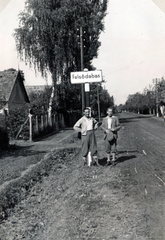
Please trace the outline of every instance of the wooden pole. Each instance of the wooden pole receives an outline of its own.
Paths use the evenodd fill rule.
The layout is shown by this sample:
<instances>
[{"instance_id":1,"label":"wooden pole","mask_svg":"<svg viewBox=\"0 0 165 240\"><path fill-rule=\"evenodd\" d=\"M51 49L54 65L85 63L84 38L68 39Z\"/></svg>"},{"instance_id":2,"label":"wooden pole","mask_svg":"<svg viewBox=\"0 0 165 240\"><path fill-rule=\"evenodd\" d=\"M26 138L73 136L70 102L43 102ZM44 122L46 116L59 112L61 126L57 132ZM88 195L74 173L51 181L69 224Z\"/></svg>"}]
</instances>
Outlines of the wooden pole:
<instances>
[{"instance_id":1,"label":"wooden pole","mask_svg":"<svg viewBox=\"0 0 165 240\"><path fill-rule=\"evenodd\" d=\"M46 113L45 118L45 128L49 127L48 126L48 115Z\"/></svg>"},{"instance_id":2,"label":"wooden pole","mask_svg":"<svg viewBox=\"0 0 165 240\"><path fill-rule=\"evenodd\" d=\"M98 87L99 85L97 83L97 99L98 107L98 111L99 123L101 121L100 118L100 106L99 93L99 88Z\"/></svg>"},{"instance_id":3,"label":"wooden pole","mask_svg":"<svg viewBox=\"0 0 165 240\"><path fill-rule=\"evenodd\" d=\"M83 71L84 67L83 51L83 31L81 26L80 29L80 46L81 60L81 71ZM85 108L85 104L84 89L84 84L81 84L82 98L82 115L83 113L83 109Z\"/></svg>"},{"instance_id":4,"label":"wooden pole","mask_svg":"<svg viewBox=\"0 0 165 240\"><path fill-rule=\"evenodd\" d=\"M38 121L38 116L36 114L36 130L37 134L39 130Z\"/></svg>"},{"instance_id":5,"label":"wooden pole","mask_svg":"<svg viewBox=\"0 0 165 240\"><path fill-rule=\"evenodd\" d=\"M44 124L43 115L41 115L41 130L45 129L44 128Z\"/></svg>"},{"instance_id":6,"label":"wooden pole","mask_svg":"<svg viewBox=\"0 0 165 240\"><path fill-rule=\"evenodd\" d=\"M29 140L32 141L32 114L29 113Z\"/></svg>"}]
</instances>

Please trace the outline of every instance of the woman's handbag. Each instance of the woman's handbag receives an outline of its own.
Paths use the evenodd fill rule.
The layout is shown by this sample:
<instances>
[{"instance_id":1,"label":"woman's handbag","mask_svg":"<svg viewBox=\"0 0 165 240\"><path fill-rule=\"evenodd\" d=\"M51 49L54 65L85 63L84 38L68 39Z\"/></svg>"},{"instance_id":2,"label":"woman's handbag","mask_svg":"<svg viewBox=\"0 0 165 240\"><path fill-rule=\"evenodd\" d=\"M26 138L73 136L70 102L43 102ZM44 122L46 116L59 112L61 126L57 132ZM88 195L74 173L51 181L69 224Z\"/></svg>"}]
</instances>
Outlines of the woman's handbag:
<instances>
[{"instance_id":1,"label":"woman's handbag","mask_svg":"<svg viewBox=\"0 0 165 240\"><path fill-rule=\"evenodd\" d=\"M107 134L107 139L108 141L112 141L114 139L114 135L113 132L109 131Z\"/></svg>"}]
</instances>

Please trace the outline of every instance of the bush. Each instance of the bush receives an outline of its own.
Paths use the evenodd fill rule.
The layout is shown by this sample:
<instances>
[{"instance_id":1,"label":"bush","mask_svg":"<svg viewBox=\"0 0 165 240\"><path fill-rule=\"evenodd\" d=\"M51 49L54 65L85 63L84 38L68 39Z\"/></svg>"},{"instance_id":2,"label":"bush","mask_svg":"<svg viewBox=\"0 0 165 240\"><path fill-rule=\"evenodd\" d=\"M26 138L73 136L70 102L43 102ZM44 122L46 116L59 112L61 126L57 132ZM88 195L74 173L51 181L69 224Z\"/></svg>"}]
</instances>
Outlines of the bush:
<instances>
[{"instance_id":1,"label":"bush","mask_svg":"<svg viewBox=\"0 0 165 240\"><path fill-rule=\"evenodd\" d=\"M0 150L6 150L9 146L9 139L8 135L7 130L2 127L0 127Z\"/></svg>"},{"instance_id":2,"label":"bush","mask_svg":"<svg viewBox=\"0 0 165 240\"><path fill-rule=\"evenodd\" d=\"M6 150L8 148L9 144L9 140L8 133L6 127L6 120L4 115L0 115L0 150Z\"/></svg>"},{"instance_id":3,"label":"bush","mask_svg":"<svg viewBox=\"0 0 165 240\"><path fill-rule=\"evenodd\" d=\"M21 127L24 123L28 117L28 107L25 106L18 109L15 109L11 110L6 118L7 125L10 138L15 139L15 138ZM29 138L29 130L28 121L24 126L19 137L20 138L25 140Z\"/></svg>"}]
</instances>

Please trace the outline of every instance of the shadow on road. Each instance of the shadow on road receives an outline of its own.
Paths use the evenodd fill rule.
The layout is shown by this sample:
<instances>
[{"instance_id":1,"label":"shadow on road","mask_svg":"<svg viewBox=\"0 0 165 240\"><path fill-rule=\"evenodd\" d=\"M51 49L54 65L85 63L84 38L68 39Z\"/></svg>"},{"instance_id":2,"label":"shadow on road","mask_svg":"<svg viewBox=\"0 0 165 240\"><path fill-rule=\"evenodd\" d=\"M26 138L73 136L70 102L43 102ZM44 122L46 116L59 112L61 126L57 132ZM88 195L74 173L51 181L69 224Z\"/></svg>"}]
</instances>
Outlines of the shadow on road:
<instances>
[{"instance_id":1,"label":"shadow on road","mask_svg":"<svg viewBox=\"0 0 165 240\"><path fill-rule=\"evenodd\" d=\"M101 166L105 166L107 162L107 158L103 157L105 158L99 159L99 163Z\"/></svg>"},{"instance_id":2,"label":"shadow on road","mask_svg":"<svg viewBox=\"0 0 165 240\"><path fill-rule=\"evenodd\" d=\"M136 158L136 155L132 155L128 156L129 155L125 156L122 156L117 159L115 163L117 164L122 162Z\"/></svg>"},{"instance_id":3,"label":"shadow on road","mask_svg":"<svg viewBox=\"0 0 165 240\"><path fill-rule=\"evenodd\" d=\"M117 159L113 165L116 165L122 162L130 160L136 158L136 155L132 155L128 156L129 155L125 156L122 156ZM99 159L99 164L102 166L106 166L107 164L107 158L105 157L101 159Z\"/></svg>"}]
</instances>

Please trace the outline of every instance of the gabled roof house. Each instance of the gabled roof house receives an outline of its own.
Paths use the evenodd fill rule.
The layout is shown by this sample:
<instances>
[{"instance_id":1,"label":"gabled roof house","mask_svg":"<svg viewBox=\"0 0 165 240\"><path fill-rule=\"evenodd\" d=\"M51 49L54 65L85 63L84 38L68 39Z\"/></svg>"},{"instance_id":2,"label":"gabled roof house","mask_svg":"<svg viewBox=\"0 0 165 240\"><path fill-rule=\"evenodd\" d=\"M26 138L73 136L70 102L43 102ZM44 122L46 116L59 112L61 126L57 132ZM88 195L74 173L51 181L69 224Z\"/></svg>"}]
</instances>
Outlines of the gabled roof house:
<instances>
[{"instance_id":1,"label":"gabled roof house","mask_svg":"<svg viewBox=\"0 0 165 240\"><path fill-rule=\"evenodd\" d=\"M19 107L24 105L30 103L24 84L24 77L20 70L16 71L16 70L11 68L11 69L0 71L0 112L3 113L4 109L8 111L9 111L14 108L19 108Z\"/></svg>"}]
</instances>

